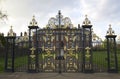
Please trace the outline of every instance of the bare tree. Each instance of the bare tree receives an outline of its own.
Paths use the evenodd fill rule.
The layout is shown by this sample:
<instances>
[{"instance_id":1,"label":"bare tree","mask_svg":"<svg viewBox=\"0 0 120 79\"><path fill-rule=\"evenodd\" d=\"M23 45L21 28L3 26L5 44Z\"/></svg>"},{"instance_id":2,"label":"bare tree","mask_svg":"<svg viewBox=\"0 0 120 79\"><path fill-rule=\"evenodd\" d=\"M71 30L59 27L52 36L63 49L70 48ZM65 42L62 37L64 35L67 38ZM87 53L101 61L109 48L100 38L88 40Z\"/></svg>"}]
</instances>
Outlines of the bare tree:
<instances>
[{"instance_id":1,"label":"bare tree","mask_svg":"<svg viewBox=\"0 0 120 79\"><path fill-rule=\"evenodd\" d=\"M7 20L7 14L3 13L0 9L0 19L2 19L6 18Z\"/></svg>"},{"instance_id":2,"label":"bare tree","mask_svg":"<svg viewBox=\"0 0 120 79\"><path fill-rule=\"evenodd\" d=\"M1 10L0 11L0 20L7 19L7 14ZM0 0L0 4L1 2L3 0Z\"/></svg>"}]
</instances>

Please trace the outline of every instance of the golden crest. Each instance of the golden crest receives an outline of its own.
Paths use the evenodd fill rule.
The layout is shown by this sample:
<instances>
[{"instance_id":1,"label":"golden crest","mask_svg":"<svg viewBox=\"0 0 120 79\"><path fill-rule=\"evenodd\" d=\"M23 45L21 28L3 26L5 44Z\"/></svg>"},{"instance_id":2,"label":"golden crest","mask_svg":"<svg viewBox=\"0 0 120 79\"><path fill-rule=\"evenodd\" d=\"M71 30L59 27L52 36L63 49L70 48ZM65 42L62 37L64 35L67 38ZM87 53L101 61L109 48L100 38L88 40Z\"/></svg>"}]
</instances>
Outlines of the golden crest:
<instances>
[{"instance_id":1,"label":"golden crest","mask_svg":"<svg viewBox=\"0 0 120 79\"><path fill-rule=\"evenodd\" d=\"M91 55L90 54L90 49L92 48L89 47L84 48L86 49L86 55L85 55L88 59Z\"/></svg>"},{"instance_id":2,"label":"golden crest","mask_svg":"<svg viewBox=\"0 0 120 79\"><path fill-rule=\"evenodd\" d=\"M35 58L35 53L34 55L35 52L33 51L37 50L33 47L31 49L30 47L31 53L30 57L33 58Z\"/></svg>"},{"instance_id":3,"label":"golden crest","mask_svg":"<svg viewBox=\"0 0 120 79\"><path fill-rule=\"evenodd\" d=\"M43 36L44 41L46 42L46 38L47 37Z\"/></svg>"},{"instance_id":4,"label":"golden crest","mask_svg":"<svg viewBox=\"0 0 120 79\"><path fill-rule=\"evenodd\" d=\"M78 50L78 46L76 44L76 50Z\"/></svg>"},{"instance_id":5,"label":"golden crest","mask_svg":"<svg viewBox=\"0 0 120 79\"><path fill-rule=\"evenodd\" d=\"M51 41L53 41L55 37L56 36L52 36L51 39Z\"/></svg>"},{"instance_id":6,"label":"golden crest","mask_svg":"<svg viewBox=\"0 0 120 79\"><path fill-rule=\"evenodd\" d=\"M43 45L42 48L43 51L45 49Z\"/></svg>"},{"instance_id":7,"label":"golden crest","mask_svg":"<svg viewBox=\"0 0 120 79\"><path fill-rule=\"evenodd\" d=\"M73 38L73 43L75 41L76 37L75 35Z\"/></svg>"},{"instance_id":8,"label":"golden crest","mask_svg":"<svg viewBox=\"0 0 120 79\"><path fill-rule=\"evenodd\" d=\"M53 49L55 52L56 47L54 45Z\"/></svg>"},{"instance_id":9,"label":"golden crest","mask_svg":"<svg viewBox=\"0 0 120 79\"><path fill-rule=\"evenodd\" d=\"M35 58L37 56L34 55L30 55L31 58Z\"/></svg>"},{"instance_id":10,"label":"golden crest","mask_svg":"<svg viewBox=\"0 0 120 79\"><path fill-rule=\"evenodd\" d=\"M66 41L68 42L68 36L65 36Z\"/></svg>"},{"instance_id":11,"label":"golden crest","mask_svg":"<svg viewBox=\"0 0 120 79\"><path fill-rule=\"evenodd\" d=\"M64 50L66 50L66 46L64 46Z\"/></svg>"}]
</instances>

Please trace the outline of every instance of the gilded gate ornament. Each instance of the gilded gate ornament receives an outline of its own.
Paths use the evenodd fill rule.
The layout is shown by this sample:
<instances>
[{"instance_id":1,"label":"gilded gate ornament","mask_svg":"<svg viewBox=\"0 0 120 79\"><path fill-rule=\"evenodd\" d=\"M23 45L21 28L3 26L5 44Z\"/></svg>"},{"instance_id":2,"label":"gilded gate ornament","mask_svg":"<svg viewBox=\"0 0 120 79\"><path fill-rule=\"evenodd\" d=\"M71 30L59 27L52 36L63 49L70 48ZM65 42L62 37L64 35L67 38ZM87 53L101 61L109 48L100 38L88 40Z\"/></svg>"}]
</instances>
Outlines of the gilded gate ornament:
<instances>
[{"instance_id":1,"label":"gilded gate ornament","mask_svg":"<svg viewBox=\"0 0 120 79\"><path fill-rule=\"evenodd\" d=\"M73 37L73 42L75 42L76 36Z\"/></svg>"},{"instance_id":2,"label":"gilded gate ornament","mask_svg":"<svg viewBox=\"0 0 120 79\"><path fill-rule=\"evenodd\" d=\"M47 37L43 36L44 41L46 42L46 38Z\"/></svg>"},{"instance_id":3,"label":"gilded gate ornament","mask_svg":"<svg viewBox=\"0 0 120 79\"><path fill-rule=\"evenodd\" d=\"M54 54L52 54L50 50L53 50L51 49L47 48L49 49L45 49L46 53L47 54L42 54L43 59L46 57L53 56L54 58Z\"/></svg>"},{"instance_id":4,"label":"gilded gate ornament","mask_svg":"<svg viewBox=\"0 0 120 79\"><path fill-rule=\"evenodd\" d=\"M89 19L88 20L87 15L85 15L85 20L83 22L84 25L90 25L91 23Z\"/></svg>"},{"instance_id":5,"label":"gilded gate ornament","mask_svg":"<svg viewBox=\"0 0 120 79\"><path fill-rule=\"evenodd\" d=\"M54 52L56 49L56 47L54 45L53 48Z\"/></svg>"},{"instance_id":6,"label":"gilded gate ornament","mask_svg":"<svg viewBox=\"0 0 120 79\"><path fill-rule=\"evenodd\" d=\"M64 46L64 50L65 52L67 48L65 47L67 46Z\"/></svg>"},{"instance_id":7,"label":"gilded gate ornament","mask_svg":"<svg viewBox=\"0 0 120 79\"><path fill-rule=\"evenodd\" d=\"M91 55L90 56L90 52L91 48L89 47L87 47L85 48L86 52L85 56L88 60L86 60L85 69L91 69L91 64L89 62L89 59Z\"/></svg>"},{"instance_id":8,"label":"gilded gate ornament","mask_svg":"<svg viewBox=\"0 0 120 79\"><path fill-rule=\"evenodd\" d=\"M35 18L35 16L33 16L32 21L31 21L29 26L38 26L37 23L37 22Z\"/></svg>"},{"instance_id":9,"label":"gilded gate ornament","mask_svg":"<svg viewBox=\"0 0 120 79\"><path fill-rule=\"evenodd\" d=\"M45 71L53 71L55 68L55 66L51 59L53 59L51 58L55 59L55 54L51 53L51 51L52 49L47 48L46 50L45 48L46 54L42 54L43 59L46 60L44 64L43 65L43 69L45 69Z\"/></svg>"},{"instance_id":10,"label":"gilded gate ornament","mask_svg":"<svg viewBox=\"0 0 120 79\"><path fill-rule=\"evenodd\" d=\"M58 15L55 16L57 17L51 17L48 22L47 27L54 29L58 28L59 24L59 20L61 22L61 26L59 28L65 29L68 28L73 28L73 25L69 17L63 17L63 16L59 10Z\"/></svg>"},{"instance_id":11,"label":"gilded gate ornament","mask_svg":"<svg viewBox=\"0 0 120 79\"><path fill-rule=\"evenodd\" d=\"M35 53L34 55L35 52L33 51L37 50L33 47L31 49L30 47L31 53L30 57L33 58L35 58Z\"/></svg>"},{"instance_id":12,"label":"gilded gate ornament","mask_svg":"<svg viewBox=\"0 0 120 79\"><path fill-rule=\"evenodd\" d=\"M69 52L65 55L65 59L69 58L68 59L70 60L66 63L67 69L67 71L71 71L75 72L77 68L77 63L73 60L78 59L78 55L75 53L74 52L75 49L73 48L67 49L68 51Z\"/></svg>"},{"instance_id":13,"label":"gilded gate ornament","mask_svg":"<svg viewBox=\"0 0 120 79\"><path fill-rule=\"evenodd\" d=\"M68 36L65 36L66 41L68 42Z\"/></svg>"},{"instance_id":14,"label":"gilded gate ornament","mask_svg":"<svg viewBox=\"0 0 120 79\"><path fill-rule=\"evenodd\" d=\"M77 59L78 59L78 55L77 54L73 52L76 48L71 48L66 50L69 52L65 55L65 59L67 56L72 56L76 58Z\"/></svg>"},{"instance_id":15,"label":"gilded gate ornament","mask_svg":"<svg viewBox=\"0 0 120 79\"><path fill-rule=\"evenodd\" d=\"M84 48L86 49L86 55L85 55L88 59L91 55L90 54L90 49L92 49L88 47Z\"/></svg>"},{"instance_id":16,"label":"gilded gate ornament","mask_svg":"<svg viewBox=\"0 0 120 79\"><path fill-rule=\"evenodd\" d=\"M46 47L42 46L42 50L46 49L44 48Z\"/></svg>"},{"instance_id":17,"label":"gilded gate ornament","mask_svg":"<svg viewBox=\"0 0 120 79\"><path fill-rule=\"evenodd\" d=\"M55 37L56 36L52 36L51 39L51 41L53 41Z\"/></svg>"},{"instance_id":18,"label":"gilded gate ornament","mask_svg":"<svg viewBox=\"0 0 120 79\"><path fill-rule=\"evenodd\" d=\"M114 31L111 27L111 24L109 24L109 28L107 32L107 35L115 35Z\"/></svg>"},{"instance_id":19,"label":"gilded gate ornament","mask_svg":"<svg viewBox=\"0 0 120 79\"><path fill-rule=\"evenodd\" d=\"M76 50L78 50L78 46L76 44Z\"/></svg>"}]
</instances>

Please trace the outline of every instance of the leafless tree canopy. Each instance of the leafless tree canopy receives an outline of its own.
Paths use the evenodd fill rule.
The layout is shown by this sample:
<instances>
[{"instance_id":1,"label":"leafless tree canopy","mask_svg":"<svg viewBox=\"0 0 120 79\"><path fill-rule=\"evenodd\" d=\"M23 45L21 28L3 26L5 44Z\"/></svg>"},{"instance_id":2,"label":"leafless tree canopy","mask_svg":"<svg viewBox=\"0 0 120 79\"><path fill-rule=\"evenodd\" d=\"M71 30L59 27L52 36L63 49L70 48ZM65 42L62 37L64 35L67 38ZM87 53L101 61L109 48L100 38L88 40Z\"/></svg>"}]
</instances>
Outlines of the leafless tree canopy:
<instances>
[{"instance_id":1,"label":"leafless tree canopy","mask_svg":"<svg viewBox=\"0 0 120 79\"><path fill-rule=\"evenodd\" d=\"M7 20L7 15L0 10L0 19L2 19L6 18Z\"/></svg>"},{"instance_id":2,"label":"leafless tree canopy","mask_svg":"<svg viewBox=\"0 0 120 79\"><path fill-rule=\"evenodd\" d=\"M7 19L7 14L5 13L1 10L0 11L0 20ZM0 0L0 4L1 2L3 0Z\"/></svg>"}]
</instances>

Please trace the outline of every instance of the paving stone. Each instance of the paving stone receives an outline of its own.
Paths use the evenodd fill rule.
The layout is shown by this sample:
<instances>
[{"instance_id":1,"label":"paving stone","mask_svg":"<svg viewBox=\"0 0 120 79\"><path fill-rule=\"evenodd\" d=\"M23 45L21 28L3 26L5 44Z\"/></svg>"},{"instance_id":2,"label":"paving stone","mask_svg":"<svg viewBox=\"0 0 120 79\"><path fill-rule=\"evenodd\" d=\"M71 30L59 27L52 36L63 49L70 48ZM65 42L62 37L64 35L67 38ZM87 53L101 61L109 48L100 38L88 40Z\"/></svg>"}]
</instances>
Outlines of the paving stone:
<instances>
[{"instance_id":1,"label":"paving stone","mask_svg":"<svg viewBox=\"0 0 120 79\"><path fill-rule=\"evenodd\" d=\"M55 73L34 73L20 72L16 72L14 73L1 73L0 75L0 79L120 79L120 74L119 73L113 74L115 73L96 73L90 74L86 73L88 74L82 73L61 73L63 74Z\"/></svg>"}]
</instances>

